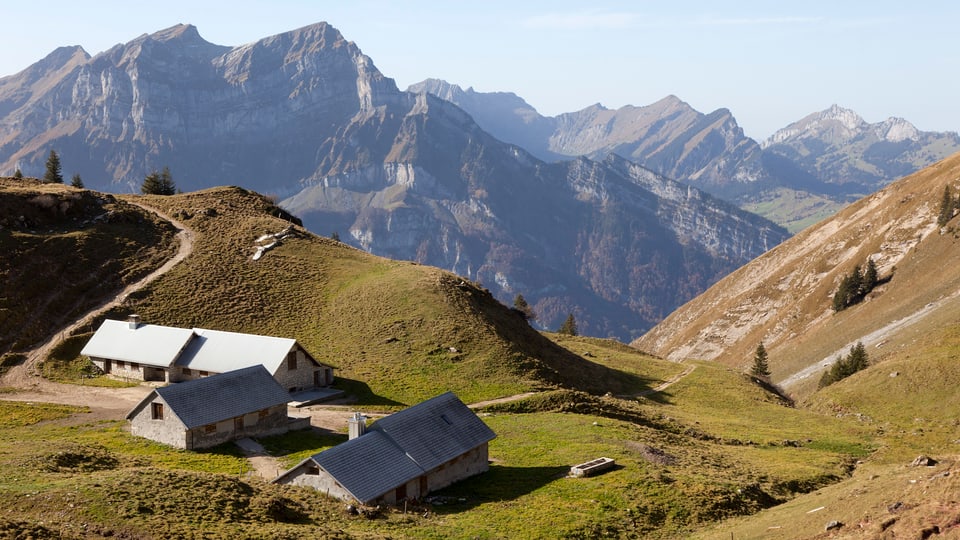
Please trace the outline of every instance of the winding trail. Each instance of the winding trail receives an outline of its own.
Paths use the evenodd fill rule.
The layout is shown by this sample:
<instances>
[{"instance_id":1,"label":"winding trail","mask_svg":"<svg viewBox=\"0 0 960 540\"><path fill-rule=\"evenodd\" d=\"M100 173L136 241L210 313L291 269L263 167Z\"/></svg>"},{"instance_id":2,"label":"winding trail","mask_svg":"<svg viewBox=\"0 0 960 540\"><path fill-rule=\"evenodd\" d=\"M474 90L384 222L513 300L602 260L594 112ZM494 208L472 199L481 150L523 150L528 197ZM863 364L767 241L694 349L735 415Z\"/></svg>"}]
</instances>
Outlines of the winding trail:
<instances>
[{"instance_id":1,"label":"winding trail","mask_svg":"<svg viewBox=\"0 0 960 540\"><path fill-rule=\"evenodd\" d=\"M104 388L52 382L42 377L37 371L37 366L53 349L76 329L89 324L96 317L106 311L123 303L128 295L140 289L168 272L192 253L195 239L194 233L181 222L151 207L130 201L130 203L154 214L169 222L178 230L176 234L179 244L177 253L159 268L137 281L130 284L117 294L94 308L84 316L62 329L41 344L25 352L26 359L22 364L12 367L0 380L4 386L13 387L18 391L4 394L2 399L16 401L34 401L90 407L92 411L100 411L96 416L115 419L119 410L121 418L152 389L147 386L124 388Z\"/></svg>"},{"instance_id":2,"label":"winding trail","mask_svg":"<svg viewBox=\"0 0 960 540\"><path fill-rule=\"evenodd\" d=\"M664 391L665 390L674 384L680 381L695 371L697 367L696 365L688 365L688 367L681 373L673 377L653 388L633 395L633 397L643 397Z\"/></svg>"}]
</instances>

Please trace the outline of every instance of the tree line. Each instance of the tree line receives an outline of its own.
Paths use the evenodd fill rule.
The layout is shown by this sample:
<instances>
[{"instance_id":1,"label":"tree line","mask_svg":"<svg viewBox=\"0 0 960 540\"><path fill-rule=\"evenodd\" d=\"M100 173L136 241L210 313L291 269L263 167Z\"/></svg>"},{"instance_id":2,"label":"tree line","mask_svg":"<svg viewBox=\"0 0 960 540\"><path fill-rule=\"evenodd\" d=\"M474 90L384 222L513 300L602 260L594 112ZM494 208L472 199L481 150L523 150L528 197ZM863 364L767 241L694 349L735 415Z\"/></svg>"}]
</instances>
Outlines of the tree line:
<instances>
[{"instance_id":1,"label":"tree line","mask_svg":"<svg viewBox=\"0 0 960 540\"><path fill-rule=\"evenodd\" d=\"M175 195L178 191L169 168L165 166L162 171L154 170L145 176L141 189L142 194L167 195ZM55 150L50 150L45 166L45 171L41 181L45 183L55 183L64 184L60 157ZM71 180L71 187L83 189L84 185L82 178L78 173L74 173ZM23 173L18 166L12 176L17 179L23 179Z\"/></svg>"},{"instance_id":2,"label":"tree line","mask_svg":"<svg viewBox=\"0 0 960 540\"><path fill-rule=\"evenodd\" d=\"M819 382L818 389L822 388L846 378L861 370L866 369L869 365L868 355L862 342L858 342L856 345L852 346L847 356L837 358L834 363L828 371L824 373Z\"/></svg>"}]
</instances>

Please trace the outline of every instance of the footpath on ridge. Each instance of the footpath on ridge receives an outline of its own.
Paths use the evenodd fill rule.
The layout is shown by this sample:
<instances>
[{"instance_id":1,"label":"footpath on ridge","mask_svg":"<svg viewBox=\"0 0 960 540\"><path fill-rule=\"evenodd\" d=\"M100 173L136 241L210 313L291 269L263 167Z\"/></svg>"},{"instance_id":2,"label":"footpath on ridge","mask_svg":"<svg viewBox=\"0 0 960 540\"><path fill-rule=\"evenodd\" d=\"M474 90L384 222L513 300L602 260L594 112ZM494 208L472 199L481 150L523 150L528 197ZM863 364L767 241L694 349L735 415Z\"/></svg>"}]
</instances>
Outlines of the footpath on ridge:
<instances>
[{"instance_id":1,"label":"footpath on ridge","mask_svg":"<svg viewBox=\"0 0 960 540\"><path fill-rule=\"evenodd\" d=\"M18 401L35 401L89 407L97 416L121 418L150 391L151 387L143 386L124 388L105 388L52 382L39 375L37 367L57 345L78 328L88 324L100 314L123 303L128 295L140 289L168 272L193 252L195 234L181 222L151 207L132 202L136 206L153 213L168 221L178 230L176 237L179 243L178 252L163 265L138 281L127 286L116 295L108 299L71 324L52 335L43 343L25 352L26 359L22 364L12 367L0 380L3 386L14 388L18 391L4 394L3 399Z\"/></svg>"}]
</instances>

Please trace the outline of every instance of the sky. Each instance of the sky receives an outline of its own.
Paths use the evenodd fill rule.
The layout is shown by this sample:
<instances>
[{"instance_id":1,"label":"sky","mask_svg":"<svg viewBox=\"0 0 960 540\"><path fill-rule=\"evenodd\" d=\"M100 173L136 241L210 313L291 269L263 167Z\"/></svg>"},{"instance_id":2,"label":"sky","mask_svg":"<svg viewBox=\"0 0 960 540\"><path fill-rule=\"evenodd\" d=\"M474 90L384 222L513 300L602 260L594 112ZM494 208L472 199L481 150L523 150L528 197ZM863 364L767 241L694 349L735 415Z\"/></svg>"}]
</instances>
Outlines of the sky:
<instances>
[{"instance_id":1,"label":"sky","mask_svg":"<svg viewBox=\"0 0 960 540\"><path fill-rule=\"evenodd\" d=\"M49 0L2 2L0 18L5 24L0 59L0 77L17 73L61 46L81 45L91 56L134 38L181 23L194 24L203 38L218 45L235 46L326 20L360 48L401 89L427 78L438 78L480 92L513 91L546 116L576 111L597 103L609 108L648 105L673 94L704 114L727 107L748 136L760 140L795 121L836 104L854 110L870 123L901 116L925 131L960 131L960 1L884 0L727 1L595 0L591 2L520 0L442 1L334 0L165 0L156 2Z\"/></svg>"}]
</instances>

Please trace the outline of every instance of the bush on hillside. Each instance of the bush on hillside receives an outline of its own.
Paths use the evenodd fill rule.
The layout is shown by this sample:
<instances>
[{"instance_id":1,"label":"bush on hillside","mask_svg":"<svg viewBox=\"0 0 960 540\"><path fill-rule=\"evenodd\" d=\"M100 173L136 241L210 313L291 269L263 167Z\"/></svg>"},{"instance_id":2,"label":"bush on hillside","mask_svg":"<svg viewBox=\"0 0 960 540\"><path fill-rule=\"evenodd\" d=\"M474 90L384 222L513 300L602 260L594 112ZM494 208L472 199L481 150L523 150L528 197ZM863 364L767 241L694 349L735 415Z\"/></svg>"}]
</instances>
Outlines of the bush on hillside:
<instances>
[{"instance_id":1,"label":"bush on hillside","mask_svg":"<svg viewBox=\"0 0 960 540\"><path fill-rule=\"evenodd\" d=\"M859 371L867 368L869 364L868 356L865 348L861 341L852 346L848 355L842 358L838 358L828 371L824 373L819 382L818 388L823 388L833 383L848 377Z\"/></svg>"}]
</instances>

